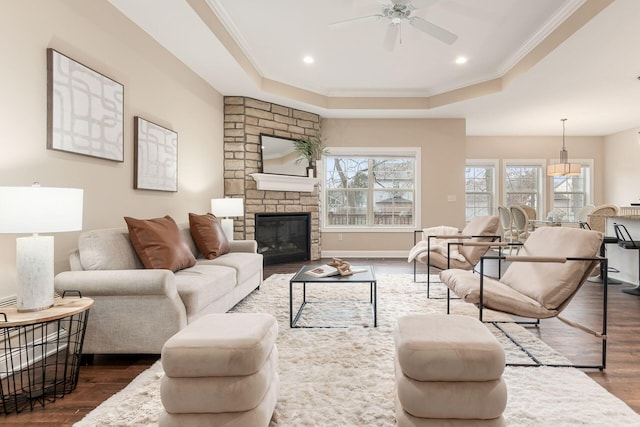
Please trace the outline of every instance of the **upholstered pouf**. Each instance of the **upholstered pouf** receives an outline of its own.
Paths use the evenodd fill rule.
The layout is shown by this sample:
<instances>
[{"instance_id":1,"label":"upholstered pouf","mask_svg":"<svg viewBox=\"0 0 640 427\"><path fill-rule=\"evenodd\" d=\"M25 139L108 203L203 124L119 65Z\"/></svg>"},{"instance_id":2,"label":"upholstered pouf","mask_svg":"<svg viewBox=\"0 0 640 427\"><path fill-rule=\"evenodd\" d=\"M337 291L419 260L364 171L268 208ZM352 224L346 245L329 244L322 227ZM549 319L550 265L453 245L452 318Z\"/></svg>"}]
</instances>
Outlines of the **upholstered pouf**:
<instances>
[{"instance_id":1,"label":"upholstered pouf","mask_svg":"<svg viewBox=\"0 0 640 427\"><path fill-rule=\"evenodd\" d=\"M279 388L279 379L277 371L278 355L275 343L278 331L276 319L272 315L257 313L237 314L211 314L198 319L176 334L165 343L162 350L162 364L165 374L161 381L161 398L165 411L160 418L159 426L209 425L240 426L268 426L276 404Z\"/></svg>"},{"instance_id":2,"label":"upholstered pouf","mask_svg":"<svg viewBox=\"0 0 640 427\"><path fill-rule=\"evenodd\" d=\"M505 426L502 415L507 403L507 388L502 376L505 364L504 351L497 340L479 320L465 315L409 315L399 318L394 333L396 347L396 385L397 389L396 412L398 426L432 426L436 425L453 426Z\"/></svg>"}]
</instances>

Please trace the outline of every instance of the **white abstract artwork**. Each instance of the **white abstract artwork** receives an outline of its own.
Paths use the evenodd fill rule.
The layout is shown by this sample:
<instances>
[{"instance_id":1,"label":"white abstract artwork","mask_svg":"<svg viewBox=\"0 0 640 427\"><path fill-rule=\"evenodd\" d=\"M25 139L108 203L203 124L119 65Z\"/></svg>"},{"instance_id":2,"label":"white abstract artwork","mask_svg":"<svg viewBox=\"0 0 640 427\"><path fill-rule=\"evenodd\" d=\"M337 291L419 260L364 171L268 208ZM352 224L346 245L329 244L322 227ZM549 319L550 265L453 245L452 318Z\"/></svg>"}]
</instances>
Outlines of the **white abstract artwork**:
<instances>
[{"instance_id":1,"label":"white abstract artwork","mask_svg":"<svg viewBox=\"0 0 640 427\"><path fill-rule=\"evenodd\" d=\"M48 98L47 112L48 116L47 148L121 162L124 161L123 137L124 133L123 115L124 103L124 89L123 85L77 62L49 47L47 54L48 82L47 80Z\"/></svg>"},{"instance_id":2,"label":"white abstract artwork","mask_svg":"<svg viewBox=\"0 0 640 427\"><path fill-rule=\"evenodd\" d=\"M135 159L134 184L134 189L143 189L176 192L177 188L177 149L178 137L177 133L139 117L134 118L134 139L135 143L134 154Z\"/></svg>"}]
</instances>

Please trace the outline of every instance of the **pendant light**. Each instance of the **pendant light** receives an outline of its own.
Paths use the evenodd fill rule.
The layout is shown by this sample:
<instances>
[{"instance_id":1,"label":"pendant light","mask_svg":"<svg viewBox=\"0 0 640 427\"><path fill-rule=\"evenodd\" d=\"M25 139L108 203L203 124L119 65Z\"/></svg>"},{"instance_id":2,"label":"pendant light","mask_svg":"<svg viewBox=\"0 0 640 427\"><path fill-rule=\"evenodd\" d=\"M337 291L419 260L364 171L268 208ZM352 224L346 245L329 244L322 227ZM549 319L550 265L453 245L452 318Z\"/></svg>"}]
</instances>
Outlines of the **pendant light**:
<instances>
[{"instance_id":1,"label":"pendant light","mask_svg":"<svg viewBox=\"0 0 640 427\"><path fill-rule=\"evenodd\" d=\"M565 147L565 123L567 119L561 119L563 128L562 141L562 149L560 152L560 162L556 164L549 165L547 168L547 175L552 177L559 176L576 176L580 175L581 168L580 164L574 163L569 163L568 158L568 153Z\"/></svg>"}]
</instances>

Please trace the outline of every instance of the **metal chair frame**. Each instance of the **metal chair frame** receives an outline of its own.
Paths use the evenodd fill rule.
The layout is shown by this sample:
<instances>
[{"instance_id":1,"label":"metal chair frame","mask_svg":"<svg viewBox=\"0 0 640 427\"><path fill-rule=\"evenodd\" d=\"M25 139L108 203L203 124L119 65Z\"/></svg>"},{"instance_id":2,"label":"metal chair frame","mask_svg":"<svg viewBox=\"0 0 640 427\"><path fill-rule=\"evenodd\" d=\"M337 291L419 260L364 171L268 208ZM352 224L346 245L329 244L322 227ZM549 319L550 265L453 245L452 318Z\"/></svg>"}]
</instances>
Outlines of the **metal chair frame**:
<instances>
[{"instance_id":1,"label":"metal chair frame","mask_svg":"<svg viewBox=\"0 0 640 427\"><path fill-rule=\"evenodd\" d=\"M414 257L413 264L413 277L414 283L427 283L427 299L445 299L443 298L430 298L430 276L429 272L431 255L431 238L446 239L457 239L466 240L474 238L491 238L492 242L501 241L501 235L466 235L459 234L455 235L431 235L427 236L427 260L426 264L427 270L427 281L417 281L417 261ZM450 268L450 248L451 242L448 243L447 260L447 268ZM414 247L417 243L417 239L418 233L422 233L422 230L414 230ZM471 243L492 243L490 242L467 242L467 246L471 246ZM454 245L460 242L453 242ZM484 245L476 245L479 246L486 246Z\"/></svg>"},{"instance_id":2,"label":"metal chair frame","mask_svg":"<svg viewBox=\"0 0 640 427\"><path fill-rule=\"evenodd\" d=\"M557 367L571 367L583 369L595 368L601 371L606 368L607 333L608 279L607 275L608 259L599 256L590 258L574 257L559 258L555 257L517 256L485 256L480 259L479 305L479 320L485 323L489 323L493 325L499 330L534 362L534 364L507 364L507 366L538 367L538 366ZM562 263L574 261L599 261L603 272L603 290L602 323L601 332L594 331L584 326L563 318L557 314L556 317L564 323L602 339L601 352L601 363L596 365L576 364L545 364L538 359L513 337L509 333L499 326L500 323L513 323L539 326L540 319L531 322L523 321L515 321L511 322L503 321L483 321L484 299L484 260L497 260L495 259L511 262L557 262ZM451 290L447 287L447 314L450 314L450 298Z\"/></svg>"}]
</instances>

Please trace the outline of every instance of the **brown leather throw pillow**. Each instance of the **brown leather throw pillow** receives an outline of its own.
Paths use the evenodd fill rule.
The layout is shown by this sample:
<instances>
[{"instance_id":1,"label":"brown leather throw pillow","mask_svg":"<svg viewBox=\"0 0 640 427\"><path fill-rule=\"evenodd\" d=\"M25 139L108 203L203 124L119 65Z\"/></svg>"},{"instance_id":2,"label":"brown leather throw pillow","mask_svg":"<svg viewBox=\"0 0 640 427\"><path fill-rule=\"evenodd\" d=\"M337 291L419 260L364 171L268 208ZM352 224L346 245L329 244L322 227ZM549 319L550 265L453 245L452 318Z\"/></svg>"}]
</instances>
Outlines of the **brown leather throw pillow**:
<instances>
[{"instance_id":1,"label":"brown leather throw pillow","mask_svg":"<svg viewBox=\"0 0 640 427\"><path fill-rule=\"evenodd\" d=\"M229 242L218 219L213 214L209 213L201 215L189 213L190 232L198 249L206 259L213 259L230 252Z\"/></svg>"},{"instance_id":2,"label":"brown leather throw pillow","mask_svg":"<svg viewBox=\"0 0 640 427\"><path fill-rule=\"evenodd\" d=\"M195 257L183 239L182 234L174 220L168 215L162 218L149 219L143 220L130 217L124 217L128 227L131 241L137 254L145 267L151 269L167 269L174 272L192 266L196 263Z\"/></svg>"}]
</instances>

